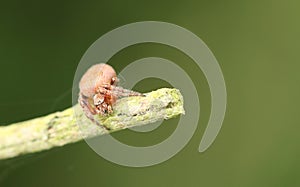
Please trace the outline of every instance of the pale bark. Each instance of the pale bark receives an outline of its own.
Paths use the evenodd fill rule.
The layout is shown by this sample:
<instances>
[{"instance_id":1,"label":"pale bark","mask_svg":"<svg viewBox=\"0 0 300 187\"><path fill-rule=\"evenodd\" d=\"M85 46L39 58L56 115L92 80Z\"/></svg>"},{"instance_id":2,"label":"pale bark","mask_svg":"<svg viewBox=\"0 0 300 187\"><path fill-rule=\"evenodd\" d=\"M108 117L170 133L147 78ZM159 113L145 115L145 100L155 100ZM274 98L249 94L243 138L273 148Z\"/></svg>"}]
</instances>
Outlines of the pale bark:
<instances>
[{"instance_id":1,"label":"pale bark","mask_svg":"<svg viewBox=\"0 0 300 187\"><path fill-rule=\"evenodd\" d=\"M101 116L95 116L97 121L107 128L100 127L92 123L83 113L80 106L76 105L63 111L54 113L26 121L20 122L6 126L0 127L0 159L6 159L29 153L37 152L59 146L79 141L84 138L88 138L135 126L144 125L164 119L172 118L184 113L182 96L177 89L164 88L145 94L145 97L136 96L119 99L114 108L113 114L105 117Z\"/></svg>"}]
</instances>

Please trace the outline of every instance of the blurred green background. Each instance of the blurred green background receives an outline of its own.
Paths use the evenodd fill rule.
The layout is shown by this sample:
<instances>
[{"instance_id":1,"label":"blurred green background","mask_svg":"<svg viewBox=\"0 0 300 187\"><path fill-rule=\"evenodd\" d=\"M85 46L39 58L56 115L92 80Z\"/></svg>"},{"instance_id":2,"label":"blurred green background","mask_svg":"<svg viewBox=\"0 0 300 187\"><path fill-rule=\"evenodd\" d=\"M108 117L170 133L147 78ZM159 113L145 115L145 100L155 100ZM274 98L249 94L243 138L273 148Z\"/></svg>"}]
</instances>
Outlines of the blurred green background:
<instances>
[{"instance_id":1,"label":"blurred green background","mask_svg":"<svg viewBox=\"0 0 300 187\"><path fill-rule=\"evenodd\" d=\"M110 163L93 152L85 142L81 142L37 154L25 156L0 162L0 186L131 186L289 186L300 186L299 113L300 78L299 74L300 26L300 1L263 0L257 1L223 1L219 0L207 1L116 1L30 1L2 1L0 8L0 78L1 82L0 113L0 124L4 125L44 115L71 106L71 90L74 73L81 57L90 45L103 34L117 27L133 22L150 20L170 22L186 28L200 37L214 53L222 69L227 86L228 102L226 115L223 126L213 145L204 153L198 153L198 146L206 126L210 112L210 94L206 80L201 71L187 56L175 49L157 44L142 44L129 47L121 51L112 58L110 63L119 71L132 61L143 57L156 56L172 60L188 72L196 85L200 97L201 109L201 116L196 132L186 147L174 157L161 164L144 168L129 168ZM168 137L176 127L178 119L172 119L151 133L136 133L126 130L113 135L124 142L134 145L149 145L157 143ZM147 91L169 85L160 79L146 79L136 85L136 90Z\"/></svg>"}]
</instances>

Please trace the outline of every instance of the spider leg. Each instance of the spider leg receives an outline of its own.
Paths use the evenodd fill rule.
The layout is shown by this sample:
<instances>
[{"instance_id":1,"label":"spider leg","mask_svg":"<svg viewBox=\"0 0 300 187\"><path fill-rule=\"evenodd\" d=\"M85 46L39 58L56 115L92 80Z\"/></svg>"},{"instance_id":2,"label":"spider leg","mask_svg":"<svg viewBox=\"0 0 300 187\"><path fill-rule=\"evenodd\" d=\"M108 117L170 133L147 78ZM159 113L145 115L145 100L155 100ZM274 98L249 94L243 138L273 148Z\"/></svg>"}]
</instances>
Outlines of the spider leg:
<instances>
[{"instance_id":1,"label":"spider leg","mask_svg":"<svg viewBox=\"0 0 300 187\"><path fill-rule=\"evenodd\" d=\"M81 106L83 110L84 114L85 112L86 117L99 126L106 128L100 124L99 123L99 122L94 119L94 115L98 113L97 112L94 108L90 106L89 102L89 98L88 98L81 94L79 94L78 102Z\"/></svg>"},{"instance_id":2,"label":"spider leg","mask_svg":"<svg viewBox=\"0 0 300 187\"><path fill-rule=\"evenodd\" d=\"M104 84L100 86L99 86L97 90L97 93L99 93L94 96L94 103L97 109L97 113L105 114L110 114L113 112L113 108L112 105L116 102L117 98L132 96L143 96L145 95L138 92L137 92L113 85L109 84ZM112 82L117 81L117 78L113 79L112 78Z\"/></svg>"},{"instance_id":3,"label":"spider leg","mask_svg":"<svg viewBox=\"0 0 300 187\"><path fill-rule=\"evenodd\" d=\"M107 108L107 110L109 114L113 112L112 106L110 105L108 105Z\"/></svg>"},{"instance_id":4,"label":"spider leg","mask_svg":"<svg viewBox=\"0 0 300 187\"><path fill-rule=\"evenodd\" d=\"M99 94L95 94L93 98L93 101L95 106L99 105L104 102L105 97L104 96L103 94L97 93Z\"/></svg>"},{"instance_id":5,"label":"spider leg","mask_svg":"<svg viewBox=\"0 0 300 187\"><path fill-rule=\"evenodd\" d=\"M78 102L81 106L86 114L95 115L96 113L95 109L91 106L90 106L89 102L89 98L85 97L84 95L80 94L78 100Z\"/></svg>"},{"instance_id":6,"label":"spider leg","mask_svg":"<svg viewBox=\"0 0 300 187\"><path fill-rule=\"evenodd\" d=\"M102 93L98 93L94 95L93 100L94 105L96 109L96 113L99 114L104 115L106 114L105 107L106 107L105 102L105 95L103 93L102 91Z\"/></svg>"},{"instance_id":7,"label":"spider leg","mask_svg":"<svg viewBox=\"0 0 300 187\"><path fill-rule=\"evenodd\" d=\"M112 85L108 84L105 84L100 87L99 87L97 91L99 93L94 96L94 97L98 98L99 101L101 101L101 103L99 102L95 102L96 108L100 111L100 113L104 115L107 114L111 114L113 111L112 105L116 102L116 97L112 91L111 89L113 88ZM95 101L95 99L93 100Z\"/></svg>"},{"instance_id":8,"label":"spider leg","mask_svg":"<svg viewBox=\"0 0 300 187\"><path fill-rule=\"evenodd\" d=\"M122 97L135 96L144 96L144 94L130 90L117 86L111 86L112 93L118 97Z\"/></svg>"},{"instance_id":9,"label":"spider leg","mask_svg":"<svg viewBox=\"0 0 300 187\"><path fill-rule=\"evenodd\" d=\"M103 95L103 102L97 105L96 106L96 107L102 115L111 114L113 112L112 105L116 101L115 96L111 95L105 95L105 98ZM110 91L109 92L110 94Z\"/></svg>"}]
</instances>

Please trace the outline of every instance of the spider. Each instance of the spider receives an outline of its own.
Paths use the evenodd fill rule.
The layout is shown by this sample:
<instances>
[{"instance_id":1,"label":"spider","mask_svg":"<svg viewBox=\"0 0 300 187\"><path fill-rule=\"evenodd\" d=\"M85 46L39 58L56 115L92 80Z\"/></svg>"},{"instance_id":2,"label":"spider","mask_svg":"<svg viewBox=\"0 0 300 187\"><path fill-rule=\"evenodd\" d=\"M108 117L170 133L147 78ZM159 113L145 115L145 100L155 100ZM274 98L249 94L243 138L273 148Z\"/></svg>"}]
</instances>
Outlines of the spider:
<instances>
[{"instance_id":1,"label":"spider","mask_svg":"<svg viewBox=\"0 0 300 187\"><path fill-rule=\"evenodd\" d=\"M93 115L99 114L104 116L113 113L113 106L118 98L122 97L135 96L144 96L143 94L117 86L118 80L115 70L108 64L100 63L101 64L96 64L90 67L82 77L79 83L79 87L80 91L78 100L86 116L91 120L99 125L94 119Z\"/></svg>"}]
</instances>

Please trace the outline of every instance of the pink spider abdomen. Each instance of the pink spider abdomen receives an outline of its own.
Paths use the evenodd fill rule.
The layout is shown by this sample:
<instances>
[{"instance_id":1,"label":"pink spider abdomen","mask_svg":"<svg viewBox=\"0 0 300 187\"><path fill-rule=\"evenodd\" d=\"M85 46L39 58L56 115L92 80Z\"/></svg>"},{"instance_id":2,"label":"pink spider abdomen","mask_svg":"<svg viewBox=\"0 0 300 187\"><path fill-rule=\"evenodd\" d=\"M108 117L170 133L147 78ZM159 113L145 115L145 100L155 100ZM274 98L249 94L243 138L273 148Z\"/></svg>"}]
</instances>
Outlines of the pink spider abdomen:
<instances>
[{"instance_id":1,"label":"pink spider abdomen","mask_svg":"<svg viewBox=\"0 0 300 187\"><path fill-rule=\"evenodd\" d=\"M80 92L85 96L88 97L93 97L93 96L97 91L97 89L103 85L110 85L113 77L116 77L116 73L112 67L110 65L101 63L103 64L98 64L94 65L88 69L81 79L79 83Z\"/></svg>"}]
</instances>

